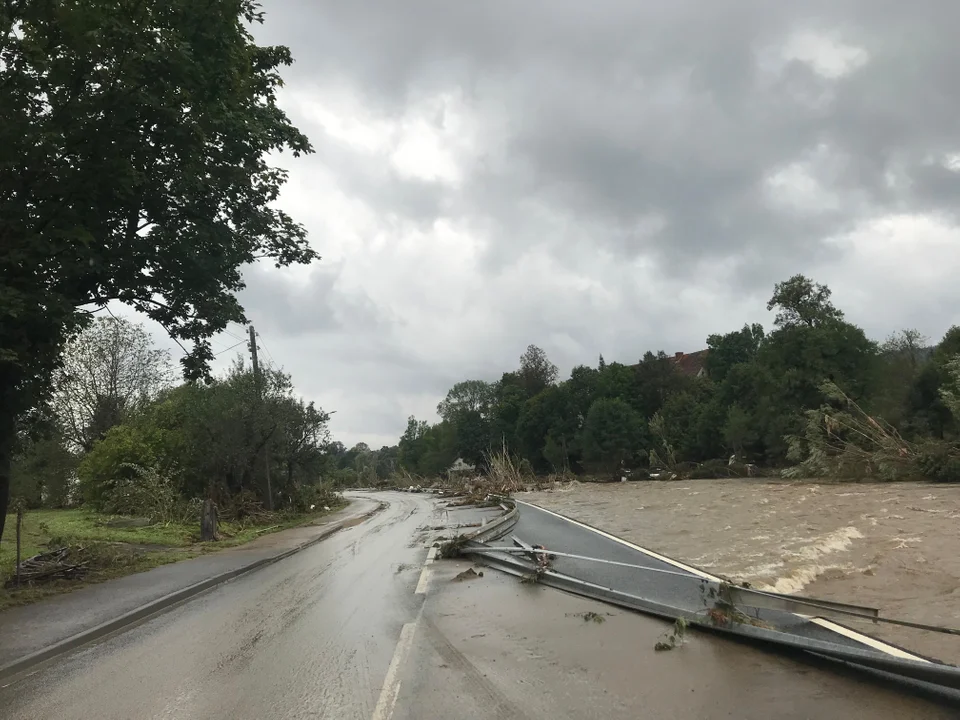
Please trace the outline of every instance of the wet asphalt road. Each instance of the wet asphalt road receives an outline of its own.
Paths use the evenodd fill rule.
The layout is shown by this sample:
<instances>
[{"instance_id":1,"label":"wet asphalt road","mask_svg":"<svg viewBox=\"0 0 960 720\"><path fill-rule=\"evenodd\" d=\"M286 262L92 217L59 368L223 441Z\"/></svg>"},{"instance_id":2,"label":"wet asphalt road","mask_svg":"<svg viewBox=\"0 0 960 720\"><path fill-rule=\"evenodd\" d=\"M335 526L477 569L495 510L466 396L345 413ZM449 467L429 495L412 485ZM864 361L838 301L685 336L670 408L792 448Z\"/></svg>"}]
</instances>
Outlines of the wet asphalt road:
<instances>
[{"instance_id":1,"label":"wet asphalt road","mask_svg":"<svg viewBox=\"0 0 960 720\"><path fill-rule=\"evenodd\" d=\"M0 689L0 720L80 719L259 720L310 718L385 720L620 718L674 718L678 720L846 718L850 720L930 720L955 717L954 711L877 686L705 635L694 634L683 648L663 655L652 648L670 624L488 572L464 582L458 575L471 567L466 561L427 563L428 528L477 520L476 510L443 511L431 496L385 492L374 497L391 503L386 510L296 555L224 585L148 622L60 659ZM609 618L601 624L582 620L586 610Z\"/></svg>"},{"instance_id":2,"label":"wet asphalt road","mask_svg":"<svg viewBox=\"0 0 960 720\"><path fill-rule=\"evenodd\" d=\"M416 540L421 526L438 524L432 497L398 493L382 495L391 505L376 516L286 560L226 584L140 626L68 656L0 690L0 718L128 720L138 718L269 720L276 718L372 718L402 627L416 616L425 597L414 593L427 550Z\"/></svg>"}]
</instances>

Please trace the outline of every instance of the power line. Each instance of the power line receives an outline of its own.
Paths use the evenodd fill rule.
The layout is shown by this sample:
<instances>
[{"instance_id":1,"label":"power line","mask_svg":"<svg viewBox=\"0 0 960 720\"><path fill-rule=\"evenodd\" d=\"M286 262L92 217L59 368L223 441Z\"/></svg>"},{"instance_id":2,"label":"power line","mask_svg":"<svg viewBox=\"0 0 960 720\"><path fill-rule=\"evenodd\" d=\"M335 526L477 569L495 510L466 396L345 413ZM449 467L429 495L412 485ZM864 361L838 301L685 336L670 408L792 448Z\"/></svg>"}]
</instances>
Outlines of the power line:
<instances>
[{"instance_id":1,"label":"power line","mask_svg":"<svg viewBox=\"0 0 960 720\"><path fill-rule=\"evenodd\" d=\"M246 341L242 340L237 343L225 349L213 354L213 357L216 357L246 343Z\"/></svg>"},{"instance_id":2,"label":"power line","mask_svg":"<svg viewBox=\"0 0 960 720\"><path fill-rule=\"evenodd\" d=\"M273 369L278 370L280 369L278 364L277 364L268 348L266 347L261 334L257 330L256 335L260 340L262 348L267 355L270 363Z\"/></svg>"},{"instance_id":3,"label":"power line","mask_svg":"<svg viewBox=\"0 0 960 720\"><path fill-rule=\"evenodd\" d=\"M227 329L224 329L222 332L236 340L243 342L247 342L246 341L245 339L238 336Z\"/></svg>"},{"instance_id":4,"label":"power line","mask_svg":"<svg viewBox=\"0 0 960 720\"><path fill-rule=\"evenodd\" d=\"M159 324L167 333L168 337L174 341L185 355L190 354L183 345L178 338L176 338L164 324L156 320L153 320ZM117 318L106 303L103 307L113 319L119 322L119 318Z\"/></svg>"}]
</instances>

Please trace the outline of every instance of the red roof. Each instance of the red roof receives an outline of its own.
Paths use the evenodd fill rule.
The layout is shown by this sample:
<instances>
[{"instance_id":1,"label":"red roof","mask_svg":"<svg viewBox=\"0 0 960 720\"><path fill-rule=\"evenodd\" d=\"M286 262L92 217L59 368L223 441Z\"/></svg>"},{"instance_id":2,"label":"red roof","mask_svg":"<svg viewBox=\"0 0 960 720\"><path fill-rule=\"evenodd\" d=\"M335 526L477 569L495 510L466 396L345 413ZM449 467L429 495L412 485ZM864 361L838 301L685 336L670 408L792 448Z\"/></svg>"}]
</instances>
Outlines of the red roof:
<instances>
[{"instance_id":1,"label":"red roof","mask_svg":"<svg viewBox=\"0 0 960 720\"><path fill-rule=\"evenodd\" d=\"M687 353L679 352L675 353L673 360L678 370L685 376L697 377L704 368L705 363L709 350L702 350L692 353Z\"/></svg>"}]
</instances>

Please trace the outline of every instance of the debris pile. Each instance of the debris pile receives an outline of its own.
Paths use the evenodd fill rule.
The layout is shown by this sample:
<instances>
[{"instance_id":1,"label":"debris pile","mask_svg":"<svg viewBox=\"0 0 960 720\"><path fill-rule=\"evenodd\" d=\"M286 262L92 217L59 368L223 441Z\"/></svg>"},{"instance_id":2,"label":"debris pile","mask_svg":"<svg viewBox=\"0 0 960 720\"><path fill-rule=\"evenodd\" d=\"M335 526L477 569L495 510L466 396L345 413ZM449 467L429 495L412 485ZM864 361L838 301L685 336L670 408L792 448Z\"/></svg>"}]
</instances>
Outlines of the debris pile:
<instances>
[{"instance_id":1,"label":"debris pile","mask_svg":"<svg viewBox=\"0 0 960 720\"><path fill-rule=\"evenodd\" d=\"M58 549L39 554L22 561L19 567L19 586L41 583L59 579L82 579L88 567L82 562L73 562L70 556L78 552L68 547L63 547ZM12 589L18 587L18 575L15 573L5 584L5 589Z\"/></svg>"}]
</instances>

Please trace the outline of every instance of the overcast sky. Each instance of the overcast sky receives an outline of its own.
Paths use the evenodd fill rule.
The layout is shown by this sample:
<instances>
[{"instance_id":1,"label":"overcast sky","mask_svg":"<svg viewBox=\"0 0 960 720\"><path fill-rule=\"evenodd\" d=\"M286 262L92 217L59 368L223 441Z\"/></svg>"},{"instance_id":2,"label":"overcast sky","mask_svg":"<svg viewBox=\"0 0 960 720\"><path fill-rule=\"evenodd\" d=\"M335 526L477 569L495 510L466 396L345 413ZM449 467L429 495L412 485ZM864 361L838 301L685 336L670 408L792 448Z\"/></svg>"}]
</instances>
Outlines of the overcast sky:
<instances>
[{"instance_id":1,"label":"overcast sky","mask_svg":"<svg viewBox=\"0 0 960 720\"><path fill-rule=\"evenodd\" d=\"M449 0L265 0L266 23L255 31L260 43L290 45L297 64L286 71L281 104L313 143L317 154L304 159L278 158L292 174L281 205L303 223L323 260L308 269L251 268L241 299L272 360L290 372L300 393L334 411L333 434L345 443L394 444L411 414L430 419L450 384L465 378L497 379L531 342L544 348L565 376L578 363L635 362L645 350L701 350L707 335L773 319L764 307L775 283L800 271L833 288L835 303L877 340L902 327L916 327L935 340L960 319L960 236L956 214L960 172L959 1L781 0L544 0L461 2ZM222 351L236 340L225 335L214 343Z\"/></svg>"}]
</instances>

